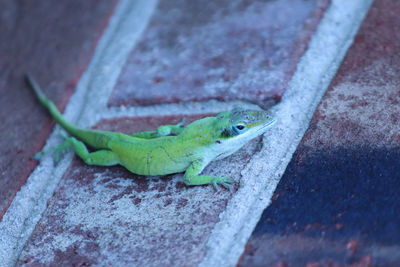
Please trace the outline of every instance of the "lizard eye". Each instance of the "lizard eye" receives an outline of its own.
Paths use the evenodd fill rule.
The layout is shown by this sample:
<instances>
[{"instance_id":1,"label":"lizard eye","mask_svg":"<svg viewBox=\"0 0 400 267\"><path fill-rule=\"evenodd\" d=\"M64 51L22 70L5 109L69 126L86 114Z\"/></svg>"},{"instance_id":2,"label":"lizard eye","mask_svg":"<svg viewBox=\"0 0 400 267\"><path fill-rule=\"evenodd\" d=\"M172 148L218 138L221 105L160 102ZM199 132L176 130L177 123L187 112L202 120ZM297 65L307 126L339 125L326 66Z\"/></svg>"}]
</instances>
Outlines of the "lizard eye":
<instances>
[{"instance_id":1,"label":"lizard eye","mask_svg":"<svg viewBox=\"0 0 400 267\"><path fill-rule=\"evenodd\" d=\"M246 126L242 124L237 124L239 125L235 125L233 128L236 133L241 133L245 131L246 130Z\"/></svg>"}]
</instances>

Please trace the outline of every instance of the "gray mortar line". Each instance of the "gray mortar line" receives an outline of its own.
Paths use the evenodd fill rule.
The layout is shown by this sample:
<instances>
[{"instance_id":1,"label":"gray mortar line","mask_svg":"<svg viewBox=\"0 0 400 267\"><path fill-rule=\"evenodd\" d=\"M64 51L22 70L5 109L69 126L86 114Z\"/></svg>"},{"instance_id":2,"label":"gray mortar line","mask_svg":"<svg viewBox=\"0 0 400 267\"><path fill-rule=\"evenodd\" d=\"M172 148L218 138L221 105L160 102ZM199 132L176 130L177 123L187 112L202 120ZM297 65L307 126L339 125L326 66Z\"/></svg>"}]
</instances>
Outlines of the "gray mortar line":
<instances>
[{"instance_id":1,"label":"gray mortar line","mask_svg":"<svg viewBox=\"0 0 400 267\"><path fill-rule=\"evenodd\" d=\"M100 117L104 119L123 117L142 116L160 116L160 114L165 115L175 115L179 114L188 115L194 115L208 113L216 113L232 109L233 107L238 106L249 109L261 109L258 105L251 103L243 101L235 101L223 102L215 100L208 100L210 101L198 102L188 102L168 104L163 104L147 106L139 106L127 107L123 106L119 107L111 107L102 111Z\"/></svg>"},{"instance_id":2,"label":"gray mortar line","mask_svg":"<svg viewBox=\"0 0 400 267\"><path fill-rule=\"evenodd\" d=\"M105 108L109 95L101 93L98 89L97 94L93 94L96 90L96 86L110 87L109 79L115 79L119 74L130 51L148 22L150 17L156 6L158 0L143 0L139 1L121 0L118 5L107 27L96 48L95 52L86 72L82 76L77 87L66 108L64 115L68 120L83 126L93 124L97 117L90 109L97 110ZM50 155L44 157L17 194L0 222L0 267L15 265L22 250L46 208L47 202L51 197L64 173L70 165L72 158L71 152L55 167ZM61 141L56 128L50 136L46 143L45 150L55 146Z\"/></svg>"},{"instance_id":3,"label":"gray mortar line","mask_svg":"<svg viewBox=\"0 0 400 267\"><path fill-rule=\"evenodd\" d=\"M253 157L242 173L241 184L238 190L229 202L226 210L220 216L220 221L214 228L206 246L206 254L199 266L232 266L236 265L250 236L261 216L264 209L270 204L273 193L290 160L306 130L317 106L329 85L353 40L361 23L373 1L369 0L333 0L331 5L326 12L310 42L307 50L300 61L281 102L271 109L278 119L278 124L263 136L263 149Z\"/></svg>"},{"instance_id":4,"label":"gray mortar line","mask_svg":"<svg viewBox=\"0 0 400 267\"><path fill-rule=\"evenodd\" d=\"M150 1L142 0L140 1L125 1L129 9L125 15L126 19L119 21L116 31L112 33L106 46L102 51L101 56L96 64L96 68L90 69L87 73L90 78L87 82L88 91L84 98L85 102L84 109L81 115L80 121L81 125L87 127L92 126L97 122L103 118L103 115L107 109L107 104L120 73L134 45L140 36L148 22L151 14L159 0L152 0ZM140 8L145 2L147 8ZM140 7L135 9L135 6Z\"/></svg>"}]
</instances>

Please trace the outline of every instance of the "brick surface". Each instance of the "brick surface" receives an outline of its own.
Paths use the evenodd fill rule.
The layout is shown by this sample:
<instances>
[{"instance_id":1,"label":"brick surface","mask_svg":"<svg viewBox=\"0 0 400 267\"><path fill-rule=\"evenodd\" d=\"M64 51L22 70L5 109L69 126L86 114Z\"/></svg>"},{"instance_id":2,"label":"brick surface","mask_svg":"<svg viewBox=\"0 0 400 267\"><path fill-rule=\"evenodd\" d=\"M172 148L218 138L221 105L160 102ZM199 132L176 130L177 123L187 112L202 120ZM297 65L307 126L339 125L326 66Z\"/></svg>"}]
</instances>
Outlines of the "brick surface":
<instances>
[{"instance_id":1,"label":"brick surface","mask_svg":"<svg viewBox=\"0 0 400 267\"><path fill-rule=\"evenodd\" d=\"M225 208L229 199L237 191L237 183L231 192L222 189L216 192L209 186L186 187L182 181L182 175L172 175L152 179L130 173L121 167L91 167L83 164L81 160L75 159L56 190L54 195L49 201L47 210L38 224L20 257L18 266L44 266L89 265L94 264L120 266L126 265L149 266L163 266L168 265L191 266L201 262L205 249L205 245L215 224L219 221L219 215ZM109 130L116 130L128 133L135 131L151 130L162 124L174 124L181 120L182 116L123 118L101 121L97 128ZM260 138L250 142L247 146L224 161L215 161L203 171L208 174L229 176L236 180L240 180L240 172L253 153L258 150ZM187 116L187 122L200 118L198 116Z\"/></svg>"},{"instance_id":2,"label":"brick surface","mask_svg":"<svg viewBox=\"0 0 400 267\"><path fill-rule=\"evenodd\" d=\"M272 203L264 212L253 234L239 263L240 266L316 266L400 266L400 203L399 199L400 177L400 34L400 2L385 0L376 0L370 10L327 93L320 104L304 137L275 192Z\"/></svg>"},{"instance_id":3,"label":"brick surface","mask_svg":"<svg viewBox=\"0 0 400 267\"><path fill-rule=\"evenodd\" d=\"M330 1L326 0L305 0L250 1L244 0L196 1L173 0L175 1L161 1L141 39L130 55L110 100L108 105L146 105L186 101L202 101L211 99L226 100L247 100L265 106L280 99L312 34Z\"/></svg>"},{"instance_id":4,"label":"brick surface","mask_svg":"<svg viewBox=\"0 0 400 267\"><path fill-rule=\"evenodd\" d=\"M109 17L112 13L117 1L96 0L82 1L62 1L57 3L49 1L14 1L0 0L0 131L2 135L0 142L0 220L15 194L24 183L37 163L30 158L43 147L52 125L50 118L35 100L23 82L23 74L29 72L33 74L43 87L46 93L62 110L71 95L80 76L87 66L98 40L107 23Z\"/></svg>"}]
</instances>

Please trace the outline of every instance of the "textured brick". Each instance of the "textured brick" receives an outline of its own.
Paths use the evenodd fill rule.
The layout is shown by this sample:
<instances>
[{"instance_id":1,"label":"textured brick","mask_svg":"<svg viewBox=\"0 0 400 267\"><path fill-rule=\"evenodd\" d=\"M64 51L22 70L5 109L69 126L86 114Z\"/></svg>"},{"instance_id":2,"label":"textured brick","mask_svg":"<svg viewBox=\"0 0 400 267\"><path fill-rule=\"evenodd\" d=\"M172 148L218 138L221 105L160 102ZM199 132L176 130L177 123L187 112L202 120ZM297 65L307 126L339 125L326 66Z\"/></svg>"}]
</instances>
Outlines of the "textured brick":
<instances>
[{"instance_id":1,"label":"textured brick","mask_svg":"<svg viewBox=\"0 0 400 267\"><path fill-rule=\"evenodd\" d=\"M400 266L400 204L398 191L400 187L400 19L400 2L385 0L376 0L370 10L328 91L319 106L304 137L275 192L272 203L264 212L249 242L240 262L239 266L272 266L280 262L292 266L376 266Z\"/></svg>"},{"instance_id":2,"label":"textured brick","mask_svg":"<svg viewBox=\"0 0 400 267\"><path fill-rule=\"evenodd\" d=\"M98 40L114 8L116 1L75 1L65 1L55 2L42 0L36 1L14 1L0 0L0 131L2 135L0 142L0 220L15 195L37 163L30 158L43 147L52 125L50 118L34 99L32 94L23 83L23 74L29 72L33 74L43 87L44 91L55 101L59 108L63 109L73 91L80 76L87 66Z\"/></svg>"},{"instance_id":3,"label":"textured brick","mask_svg":"<svg viewBox=\"0 0 400 267\"><path fill-rule=\"evenodd\" d=\"M147 28L136 46L131 53L109 102L110 105L147 105L186 101L202 101L211 99L226 100L235 100L240 99L258 103L264 106L271 104L271 99L279 100L282 95L301 56L305 50L309 40L330 0L305 0L250 1L246 0L194 1L175 0L173 1L161 1Z\"/></svg>"},{"instance_id":4,"label":"textured brick","mask_svg":"<svg viewBox=\"0 0 400 267\"><path fill-rule=\"evenodd\" d=\"M121 167L96 167L84 165L81 160L75 159L58 186L53 197L49 200L48 207L21 255L18 265L35 266L89 265L94 264L111 266L138 265L136 266L194 265L200 262L205 252L205 245L215 224L219 221L219 215L225 208L229 199L237 191L237 183L231 192L221 189L216 193L211 186L186 187L183 183L181 175L171 175L158 178L148 178L130 173ZM181 116L125 118L102 121L97 128L122 131L128 133L145 130L151 130L162 124L172 124L181 121ZM238 152L223 161L217 161L209 165L203 172L212 175L227 175L239 181L241 170L258 147L259 139L255 139ZM188 122L200 118L197 116L188 116Z\"/></svg>"}]
</instances>

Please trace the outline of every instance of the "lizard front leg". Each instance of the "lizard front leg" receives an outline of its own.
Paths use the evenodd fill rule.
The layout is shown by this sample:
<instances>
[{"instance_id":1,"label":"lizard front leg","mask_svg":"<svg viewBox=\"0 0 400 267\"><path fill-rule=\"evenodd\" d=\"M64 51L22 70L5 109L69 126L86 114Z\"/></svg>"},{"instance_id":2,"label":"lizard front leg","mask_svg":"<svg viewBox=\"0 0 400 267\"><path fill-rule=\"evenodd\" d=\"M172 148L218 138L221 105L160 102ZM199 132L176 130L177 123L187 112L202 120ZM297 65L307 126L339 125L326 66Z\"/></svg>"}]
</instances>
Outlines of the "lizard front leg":
<instances>
[{"instance_id":1,"label":"lizard front leg","mask_svg":"<svg viewBox=\"0 0 400 267\"><path fill-rule=\"evenodd\" d=\"M197 161L192 162L190 166L186 169L186 171L184 175L184 183L189 186L194 185L212 184L215 189L218 190L218 184L222 185L223 186L228 189L230 189L230 183L234 182L235 181L229 178L214 176L198 175L204 168L207 164L205 163L201 160L197 160Z\"/></svg>"},{"instance_id":2,"label":"lizard front leg","mask_svg":"<svg viewBox=\"0 0 400 267\"><path fill-rule=\"evenodd\" d=\"M118 158L115 154L115 153L109 150L103 149L105 150L98 150L94 152L89 153L84 143L80 141L73 137L69 137L69 138L64 141L68 143L72 146L72 147L75 152L85 163L89 165L106 166L112 166L118 164L119 164L119 162Z\"/></svg>"},{"instance_id":3,"label":"lizard front leg","mask_svg":"<svg viewBox=\"0 0 400 267\"><path fill-rule=\"evenodd\" d=\"M173 125L163 125L158 127L156 131L147 131L135 133L130 136L140 138L146 139L150 139L171 135L178 135L183 131L185 122L185 119L181 119L183 120L177 124Z\"/></svg>"}]
</instances>

